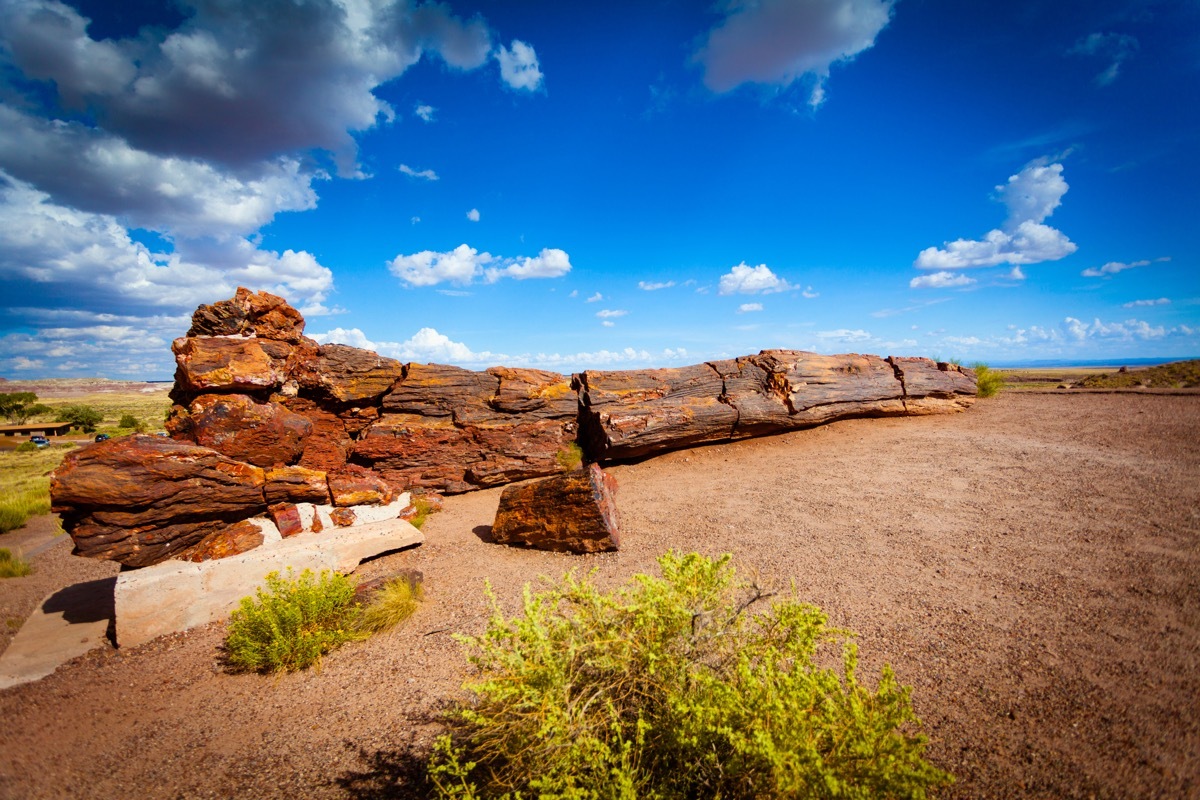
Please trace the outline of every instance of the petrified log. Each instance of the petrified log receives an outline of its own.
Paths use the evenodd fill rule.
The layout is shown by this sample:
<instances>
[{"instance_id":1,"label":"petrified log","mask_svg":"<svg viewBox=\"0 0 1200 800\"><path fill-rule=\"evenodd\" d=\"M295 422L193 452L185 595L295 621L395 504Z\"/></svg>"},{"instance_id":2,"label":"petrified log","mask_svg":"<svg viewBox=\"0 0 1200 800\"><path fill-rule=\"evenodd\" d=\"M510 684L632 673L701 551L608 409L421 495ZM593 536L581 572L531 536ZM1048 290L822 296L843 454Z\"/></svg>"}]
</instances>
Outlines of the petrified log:
<instances>
[{"instance_id":1,"label":"petrified log","mask_svg":"<svg viewBox=\"0 0 1200 800\"><path fill-rule=\"evenodd\" d=\"M393 359L387 358L370 351L339 344L327 344L319 347L314 357L297 364L292 373L300 389L325 395L340 403L368 401L380 397L404 376L404 365Z\"/></svg>"},{"instance_id":2,"label":"petrified log","mask_svg":"<svg viewBox=\"0 0 1200 800\"><path fill-rule=\"evenodd\" d=\"M228 526L207 536L202 540L177 556L182 559L197 562L218 559L240 554L253 549L263 544L265 537L259 525L249 520L244 520Z\"/></svg>"},{"instance_id":3,"label":"petrified log","mask_svg":"<svg viewBox=\"0 0 1200 800\"><path fill-rule=\"evenodd\" d=\"M321 505L332 503L325 472L297 466L287 466L266 471L264 492L266 503L271 504L282 502L299 503L310 503Z\"/></svg>"},{"instance_id":4,"label":"petrified log","mask_svg":"<svg viewBox=\"0 0 1200 800\"><path fill-rule=\"evenodd\" d=\"M224 456L212 450L159 437L136 435L90 445L68 454L51 478L52 508L62 515L64 528L73 536L76 554L114 560L129 566L145 566L171 557L231 523L265 512L263 469Z\"/></svg>"},{"instance_id":5,"label":"petrified log","mask_svg":"<svg viewBox=\"0 0 1200 800\"><path fill-rule=\"evenodd\" d=\"M263 467L294 464L303 453L304 441L312 432L313 424L309 419L275 403L259 403L243 394L203 394L192 401L188 415L187 430L195 442L232 458ZM185 428L180 419L172 430L177 433Z\"/></svg>"},{"instance_id":6,"label":"petrified log","mask_svg":"<svg viewBox=\"0 0 1200 800\"><path fill-rule=\"evenodd\" d=\"M492 530L493 539L499 543L522 544L539 549L561 552L587 553L619 549L619 525L614 499L616 480L593 464L564 475L507 487L502 494Z\"/></svg>"},{"instance_id":7,"label":"petrified log","mask_svg":"<svg viewBox=\"0 0 1200 800\"><path fill-rule=\"evenodd\" d=\"M366 505L388 505L395 499L396 493L386 480L369 470L348 464L342 471L328 475L328 483L333 504L340 507Z\"/></svg>"},{"instance_id":8,"label":"petrified log","mask_svg":"<svg viewBox=\"0 0 1200 800\"><path fill-rule=\"evenodd\" d=\"M269 506L269 514L284 539L304 532L304 527L298 507L292 503L282 502Z\"/></svg>"}]
</instances>

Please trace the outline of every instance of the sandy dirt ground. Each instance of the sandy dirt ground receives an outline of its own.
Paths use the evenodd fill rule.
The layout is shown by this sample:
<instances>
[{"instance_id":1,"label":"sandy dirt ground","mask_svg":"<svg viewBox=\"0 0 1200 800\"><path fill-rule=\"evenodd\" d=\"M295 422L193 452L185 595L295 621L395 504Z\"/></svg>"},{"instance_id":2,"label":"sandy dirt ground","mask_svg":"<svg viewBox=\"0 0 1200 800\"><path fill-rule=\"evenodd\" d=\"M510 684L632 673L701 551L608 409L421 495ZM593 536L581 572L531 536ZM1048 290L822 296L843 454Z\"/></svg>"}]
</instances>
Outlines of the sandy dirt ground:
<instances>
[{"instance_id":1,"label":"sandy dirt ground","mask_svg":"<svg viewBox=\"0 0 1200 800\"><path fill-rule=\"evenodd\" d=\"M363 565L366 578L412 566L426 575L426 602L406 627L330 654L321 670L281 676L231 675L221 665L221 623L132 648L95 650L39 682L0 692L0 798L352 798L421 796L403 778L436 733L438 705L457 695L467 668L452 631L479 632L485 623L484 578L508 608L515 609L523 583L572 568L595 569L602 585L618 585L670 548L734 554L737 566L824 608L834 624L856 630L864 681L887 662L913 691L914 706L930 739L929 758L958 777L947 798L1069 797L1096 798L1200 797L1200 396L1003 394L958 416L848 421L787 435L691 450L614 468L625 544L619 553L576 558L499 546L486 541L500 490L454 497L426 525L426 544ZM37 575L0 582L0 614L19 618L57 585L114 574L114 566L70 557L65 540L33 559Z\"/></svg>"}]
</instances>

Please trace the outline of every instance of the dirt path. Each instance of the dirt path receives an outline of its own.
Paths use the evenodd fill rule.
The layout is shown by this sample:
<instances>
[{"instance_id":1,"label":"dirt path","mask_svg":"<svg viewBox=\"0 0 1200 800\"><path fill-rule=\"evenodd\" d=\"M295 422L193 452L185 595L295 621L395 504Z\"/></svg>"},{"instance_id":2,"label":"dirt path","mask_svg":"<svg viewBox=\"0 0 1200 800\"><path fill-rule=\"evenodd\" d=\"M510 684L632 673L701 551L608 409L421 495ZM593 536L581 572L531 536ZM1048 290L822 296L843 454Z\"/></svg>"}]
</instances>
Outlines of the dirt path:
<instances>
[{"instance_id":1,"label":"dirt path","mask_svg":"<svg viewBox=\"0 0 1200 800\"><path fill-rule=\"evenodd\" d=\"M615 468L626 547L618 554L574 558L488 545L481 538L495 511L499 490L456 497L426 525L427 544L365 565L366 577L407 565L425 571L428 600L406 629L347 647L327 658L322 671L277 677L227 675L220 666L220 624L127 650L98 650L37 683L0 692L0 797L404 797L386 786L406 764L406 748L426 746L437 727L428 718L463 679L463 660L448 631L482 629L484 577L508 606L515 606L522 583L540 574L596 568L598 581L612 585L654 567L654 558L669 548L734 553L737 565L783 587L793 579L801 596L825 608L835 624L857 630L864 679L887 661L913 690L914 704L931 738L930 758L959 777L948 797L1200 797L1200 396L1107 395L1003 395L957 417L851 421L785 436L692 450ZM71 567L64 543L33 559L41 582ZM0 582L0 609L20 588Z\"/></svg>"}]
</instances>

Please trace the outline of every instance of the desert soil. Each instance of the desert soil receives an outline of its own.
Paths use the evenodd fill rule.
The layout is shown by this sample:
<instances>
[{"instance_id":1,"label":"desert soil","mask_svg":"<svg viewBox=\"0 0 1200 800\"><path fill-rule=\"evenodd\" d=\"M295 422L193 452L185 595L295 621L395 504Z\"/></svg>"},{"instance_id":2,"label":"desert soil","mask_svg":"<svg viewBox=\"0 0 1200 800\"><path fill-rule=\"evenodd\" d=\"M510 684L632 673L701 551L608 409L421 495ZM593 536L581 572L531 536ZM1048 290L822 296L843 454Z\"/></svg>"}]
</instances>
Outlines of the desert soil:
<instances>
[{"instance_id":1,"label":"desert soil","mask_svg":"<svg viewBox=\"0 0 1200 800\"><path fill-rule=\"evenodd\" d=\"M222 667L221 623L132 648L95 650L38 682L0 692L0 796L15 798L314 798L422 796L400 785L436 733L438 705L458 696L467 668L452 631L481 632L485 621L485 578L508 610L515 610L523 583L573 568L592 570L603 585L619 585L635 572L656 570L655 557L671 548L734 554L737 566L826 609L833 624L857 631L863 678L871 682L886 661L912 690L913 703L930 739L929 758L958 777L948 798L1067 797L1200 797L1200 397L1134 394L1072 395L1005 393L956 416L850 421L776 437L697 449L614 467L624 538L620 553L578 557L497 546L486 541L500 490L448 498L444 513L429 518L426 544L363 565L366 578L411 566L426 574L426 602L406 627L330 654L320 670L280 676L232 675ZM113 565L70 557L64 540L33 559L37 575L0 582L0 614L20 617L57 586L114 573Z\"/></svg>"}]
</instances>

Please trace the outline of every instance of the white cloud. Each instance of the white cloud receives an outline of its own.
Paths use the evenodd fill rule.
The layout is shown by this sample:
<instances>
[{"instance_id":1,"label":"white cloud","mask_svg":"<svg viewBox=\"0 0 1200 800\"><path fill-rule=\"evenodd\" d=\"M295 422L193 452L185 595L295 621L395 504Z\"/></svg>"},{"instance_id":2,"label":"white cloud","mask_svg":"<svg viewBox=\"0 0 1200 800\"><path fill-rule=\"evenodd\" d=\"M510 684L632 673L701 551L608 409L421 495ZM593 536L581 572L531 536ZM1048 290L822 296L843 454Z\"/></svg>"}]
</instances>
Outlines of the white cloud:
<instances>
[{"instance_id":1,"label":"white cloud","mask_svg":"<svg viewBox=\"0 0 1200 800\"><path fill-rule=\"evenodd\" d=\"M828 331L820 331L814 335L823 342L837 342L845 344L854 344L868 341L874 338L869 332L861 329L839 329Z\"/></svg>"},{"instance_id":2,"label":"white cloud","mask_svg":"<svg viewBox=\"0 0 1200 800\"><path fill-rule=\"evenodd\" d=\"M489 253L482 253L464 243L451 251L440 253L426 250L410 255L398 255L389 264L389 272L411 286L432 286L446 281L462 285L470 284L474 278L482 274L483 266L494 259Z\"/></svg>"},{"instance_id":3,"label":"white cloud","mask_svg":"<svg viewBox=\"0 0 1200 800\"><path fill-rule=\"evenodd\" d=\"M1123 34L1095 32L1081 38L1066 52L1070 55L1093 56L1108 60L1108 67L1096 76L1095 81L1101 87L1109 85L1119 76L1122 65L1139 50L1139 42L1135 37Z\"/></svg>"},{"instance_id":4,"label":"white cloud","mask_svg":"<svg viewBox=\"0 0 1200 800\"><path fill-rule=\"evenodd\" d=\"M628 315L628 310L615 310L605 309L600 311L596 312L595 316L602 319L619 318Z\"/></svg>"},{"instance_id":5,"label":"white cloud","mask_svg":"<svg viewBox=\"0 0 1200 800\"><path fill-rule=\"evenodd\" d=\"M433 122L435 118L436 110L434 107L424 104L417 104L414 108L414 114L426 123Z\"/></svg>"},{"instance_id":6,"label":"white cloud","mask_svg":"<svg viewBox=\"0 0 1200 800\"><path fill-rule=\"evenodd\" d=\"M311 334L310 337L320 344L342 344L364 349L376 351L378 346L367 338L359 328L344 329L339 327L324 333Z\"/></svg>"},{"instance_id":7,"label":"white cloud","mask_svg":"<svg viewBox=\"0 0 1200 800\"><path fill-rule=\"evenodd\" d=\"M1096 339L1131 341L1136 340L1159 340L1170 334L1186 333L1178 328L1169 330L1162 326L1153 326L1143 320L1131 319L1121 322L1104 323L1097 317L1090 324L1073 317L1067 317L1063 323L1063 327L1072 338L1079 342Z\"/></svg>"},{"instance_id":8,"label":"white cloud","mask_svg":"<svg viewBox=\"0 0 1200 800\"><path fill-rule=\"evenodd\" d=\"M596 292L585 300L586 303L598 302L603 300L603 296L600 292Z\"/></svg>"},{"instance_id":9,"label":"white cloud","mask_svg":"<svg viewBox=\"0 0 1200 800\"><path fill-rule=\"evenodd\" d=\"M410 219L410 224L414 224L413 225L417 224L421 222L421 218L418 216L412 216Z\"/></svg>"},{"instance_id":10,"label":"white cloud","mask_svg":"<svg viewBox=\"0 0 1200 800\"><path fill-rule=\"evenodd\" d=\"M397 255L389 264L389 271L411 287L432 286L445 282L466 286L481 276L490 284L506 277L518 280L561 277L571 270L568 253L559 249L547 248L542 250L538 256L504 259L476 250L465 243L448 252L423 251L409 255Z\"/></svg>"},{"instance_id":11,"label":"white cloud","mask_svg":"<svg viewBox=\"0 0 1200 800\"><path fill-rule=\"evenodd\" d=\"M1077 247L1063 232L1042 223L1061 203L1061 198L1069 188L1062 176L1062 165L1035 161L1008 179L1007 183L996 187L998 198L1007 206L1009 213L1004 228L991 230L980 240L961 239L944 243L943 248L931 247L921 251L913 265L919 269L948 270L996 266L1001 264L1022 265L1060 259L1076 251Z\"/></svg>"},{"instance_id":12,"label":"white cloud","mask_svg":"<svg viewBox=\"0 0 1200 800\"><path fill-rule=\"evenodd\" d=\"M1133 301L1123 304L1123 308L1148 307L1171 304L1171 299L1164 297L1154 299L1146 299Z\"/></svg>"},{"instance_id":13,"label":"white cloud","mask_svg":"<svg viewBox=\"0 0 1200 800\"><path fill-rule=\"evenodd\" d=\"M760 303L746 303L740 305L737 310L737 313L759 312L763 310L763 305Z\"/></svg>"},{"instance_id":14,"label":"white cloud","mask_svg":"<svg viewBox=\"0 0 1200 800\"><path fill-rule=\"evenodd\" d=\"M604 327L615 327L615 323L609 320L603 320L600 324Z\"/></svg>"},{"instance_id":15,"label":"white cloud","mask_svg":"<svg viewBox=\"0 0 1200 800\"><path fill-rule=\"evenodd\" d=\"M500 66L502 80L511 87L518 90L535 91L542 85L543 77L536 53L533 47L519 40L513 40L511 49L501 45L495 52L495 56Z\"/></svg>"},{"instance_id":16,"label":"white cloud","mask_svg":"<svg viewBox=\"0 0 1200 800\"><path fill-rule=\"evenodd\" d=\"M819 293L814 291L812 286L807 286L801 293L802 297L809 299L814 299L819 297Z\"/></svg>"},{"instance_id":17,"label":"white cloud","mask_svg":"<svg viewBox=\"0 0 1200 800\"><path fill-rule=\"evenodd\" d=\"M815 108L824 100L824 86L833 64L848 61L873 46L876 37L890 22L893 0L809 0L805 3L786 0L759 0L755 2L732 2L724 4L726 17L710 31L704 44L693 58L704 67L704 84L713 92L726 92L748 82L787 86L806 75L811 82L809 102Z\"/></svg>"},{"instance_id":18,"label":"white cloud","mask_svg":"<svg viewBox=\"0 0 1200 800\"><path fill-rule=\"evenodd\" d=\"M749 268L744 262L731 268L730 272L721 276L719 283L719 294L724 295L736 293L753 294L761 293L766 294L787 291L795 288L785 280L777 276L764 264Z\"/></svg>"},{"instance_id":19,"label":"white cloud","mask_svg":"<svg viewBox=\"0 0 1200 800\"><path fill-rule=\"evenodd\" d=\"M655 291L676 286L675 281L659 282L654 282L638 281L638 287L645 291Z\"/></svg>"},{"instance_id":20,"label":"white cloud","mask_svg":"<svg viewBox=\"0 0 1200 800\"><path fill-rule=\"evenodd\" d=\"M477 208L471 208L466 214L467 219L473 222L478 222L481 218L481 214Z\"/></svg>"},{"instance_id":21,"label":"white cloud","mask_svg":"<svg viewBox=\"0 0 1200 800\"><path fill-rule=\"evenodd\" d=\"M510 277L517 280L523 280L533 278L555 278L567 274L571 269L568 253L560 249L545 248L535 257L528 257L510 260L502 268L490 267L486 270L486 279L490 284L503 277Z\"/></svg>"},{"instance_id":22,"label":"white cloud","mask_svg":"<svg viewBox=\"0 0 1200 800\"><path fill-rule=\"evenodd\" d=\"M1126 270L1149 265L1151 261L1143 259L1138 261L1128 263L1116 262L1109 262L1097 268L1090 268L1083 270L1080 274L1085 277L1106 277L1117 274Z\"/></svg>"},{"instance_id":23,"label":"white cloud","mask_svg":"<svg viewBox=\"0 0 1200 800\"><path fill-rule=\"evenodd\" d=\"M398 169L404 174L410 177L422 179L429 181L438 181L439 177L433 169L425 169L419 171L405 164L401 164Z\"/></svg>"},{"instance_id":24,"label":"white cloud","mask_svg":"<svg viewBox=\"0 0 1200 800\"><path fill-rule=\"evenodd\" d=\"M950 288L970 285L976 283L975 279L962 274L958 274L948 271L940 271L932 274L915 277L910 280L910 288Z\"/></svg>"},{"instance_id":25,"label":"white cloud","mask_svg":"<svg viewBox=\"0 0 1200 800\"><path fill-rule=\"evenodd\" d=\"M1027 277L1021 269L1020 266L1013 266L1012 270L1008 273L1007 277L1009 280L1020 281L1026 280Z\"/></svg>"}]
</instances>

